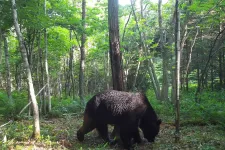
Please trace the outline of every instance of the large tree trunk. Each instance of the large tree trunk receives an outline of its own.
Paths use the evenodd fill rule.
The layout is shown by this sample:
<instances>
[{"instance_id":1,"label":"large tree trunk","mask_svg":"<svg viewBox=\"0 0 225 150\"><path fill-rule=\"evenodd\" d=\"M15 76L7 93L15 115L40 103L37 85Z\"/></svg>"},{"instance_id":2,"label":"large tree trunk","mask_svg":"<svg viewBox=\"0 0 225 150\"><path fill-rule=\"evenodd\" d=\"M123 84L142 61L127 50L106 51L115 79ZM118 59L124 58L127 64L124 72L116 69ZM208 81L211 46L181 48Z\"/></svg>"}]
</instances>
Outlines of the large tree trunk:
<instances>
[{"instance_id":1,"label":"large tree trunk","mask_svg":"<svg viewBox=\"0 0 225 150\"><path fill-rule=\"evenodd\" d=\"M4 44L5 60L6 70L7 86L6 85L7 89L7 94L11 104L12 104L12 97L11 93L12 89L11 76L10 70L9 55L8 40L6 33L3 35Z\"/></svg>"},{"instance_id":2,"label":"large tree trunk","mask_svg":"<svg viewBox=\"0 0 225 150\"><path fill-rule=\"evenodd\" d=\"M178 7L179 3L179 0L176 0L175 7L175 15L176 19L175 30L175 43L176 67L176 81L175 85L176 93L176 103L175 107L176 111L175 112L176 116L175 121L176 129L175 136L175 140L177 143L180 139L180 63L181 57L180 59L181 54L180 43L180 15Z\"/></svg>"},{"instance_id":3,"label":"large tree trunk","mask_svg":"<svg viewBox=\"0 0 225 150\"><path fill-rule=\"evenodd\" d=\"M113 89L117 90L122 91L124 87L123 78L122 59L122 55L120 51L119 31L118 12L118 0L108 0L108 15L109 33L109 39L110 51L111 65L112 73L113 85Z\"/></svg>"},{"instance_id":4,"label":"large tree trunk","mask_svg":"<svg viewBox=\"0 0 225 150\"><path fill-rule=\"evenodd\" d=\"M29 88L29 93L31 98L33 111L34 124L33 129L33 138L37 139L40 138L40 130L39 115L38 106L35 95L31 73L31 71L29 65L26 51L24 43L24 40L19 27L17 15L16 5L15 0L11 0L12 4L13 15L13 19L16 32L19 42L20 47L20 51L24 62L24 66L26 70L28 86Z\"/></svg>"},{"instance_id":5,"label":"large tree trunk","mask_svg":"<svg viewBox=\"0 0 225 150\"><path fill-rule=\"evenodd\" d=\"M120 91L124 90L123 74L122 63L122 55L120 51L119 31L118 10L118 0L108 0L108 19L109 37L110 54L111 66L112 73L113 89L116 90ZM116 136L119 140L119 130L118 126L115 126L113 132L112 131L112 136Z\"/></svg>"},{"instance_id":6,"label":"large tree trunk","mask_svg":"<svg viewBox=\"0 0 225 150\"><path fill-rule=\"evenodd\" d=\"M48 105L48 112L52 111L51 110L51 102L50 87L50 80L48 66L48 49L47 45L48 47L47 42L47 29L44 29L44 33L45 47L45 65L46 81L47 82L46 85L47 83L46 90L47 97L48 103L47 103ZM44 6L45 16L46 14L46 0L44 2Z\"/></svg>"}]
</instances>

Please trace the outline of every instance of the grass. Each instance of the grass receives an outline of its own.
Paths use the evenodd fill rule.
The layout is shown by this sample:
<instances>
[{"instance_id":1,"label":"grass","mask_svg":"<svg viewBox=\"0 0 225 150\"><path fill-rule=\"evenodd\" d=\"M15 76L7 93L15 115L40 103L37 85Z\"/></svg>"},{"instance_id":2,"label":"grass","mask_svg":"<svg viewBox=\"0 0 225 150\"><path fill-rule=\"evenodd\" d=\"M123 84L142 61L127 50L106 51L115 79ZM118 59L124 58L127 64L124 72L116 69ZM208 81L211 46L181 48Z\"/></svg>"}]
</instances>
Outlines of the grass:
<instances>
[{"instance_id":1,"label":"grass","mask_svg":"<svg viewBox=\"0 0 225 150\"><path fill-rule=\"evenodd\" d=\"M150 102L158 115L163 121L160 132L154 144L151 144L146 142L136 146L135 149L142 150L150 149L163 150L183 149L200 150L225 150L225 131L224 133L225 125L225 98L223 92L211 92L207 91L202 94L200 103L195 103L192 90L188 92L182 92L181 103L181 125L180 132L181 138L180 142L175 143L174 134L175 130L174 121L174 105L170 102L160 102L155 99L152 91L147 92ZM53 112L47 116L49 118L41 118L41 139L38 141L34 141L30 139L32 133L33 125L32 118L26 117L26 120L22 117L18 120L1 128L0 129L0 149L4 150L9 149L21 150L28 149L58 149L81 150L117 150L122 149L121 145L110 146L99 137L96 131L93 131L85 136L84 142L79 142L76 137L76 132L82 124L82 108L79 104L79 100L66 99L59 102L57 99L53 100ZM4 123L8 122L3 113L0 117L0 125ZM19 94L19 106L14 106L20 108L23 100L23 95L17 93L17 97ZM3 142L2 140L6 135L7 141ZM0 93L0 97L4 98L4 95ZM17 109L9 108L15 110Z\"/></svg>"},{"instance_id":2,"label":"grass","mask_svg":"<svg viewBox=\"0 0 225 150\"><path fill-rule=\"evenodd\" d=\"M42 136L39 141L33 141L29 138L32 132L32 120L23 120L14 122L5 128L6 134L8 139L6 143L0 142L0 149L14 149L18 150L27 149L60 149L83 150L119 150L122 148L121 145L109 146L99 137L96 131L93 131L86 135L84 142L79 142L76 137L76 132L79 128L82 123L82 115L69 115L59 118L52 118L45 120L41 120L41 132ZM180 149L193 149L208 150L206 149L215 150L221 150L225 149L225 134L224 129L219 125L211 125L197 126L189 125L181 127L181 139L179 143L174 143L174 134L175 128L172 124L162 123L160 132L154 144L146 143L141 144L136 146L136 149L140 150L153 149L161 150Z\"/></svg>"}]
</instances>

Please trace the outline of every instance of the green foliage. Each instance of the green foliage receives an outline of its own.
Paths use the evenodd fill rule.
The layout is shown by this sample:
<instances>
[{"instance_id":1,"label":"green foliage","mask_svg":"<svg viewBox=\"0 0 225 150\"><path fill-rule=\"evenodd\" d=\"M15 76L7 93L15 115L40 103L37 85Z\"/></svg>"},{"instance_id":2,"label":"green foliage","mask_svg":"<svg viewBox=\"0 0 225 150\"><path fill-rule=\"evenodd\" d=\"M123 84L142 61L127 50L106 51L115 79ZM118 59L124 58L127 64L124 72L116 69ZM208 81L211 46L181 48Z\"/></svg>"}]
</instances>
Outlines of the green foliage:
<instances>
[{"instance_id":1,"label":"green foliage","mask_svg":"<svg viewBox=\"0 0 225 150\"><path fill-rule=\"evenodd\" d=\"M201 99L200 103L196 103L195 100L195 95L194 90L188 92L184 92L184 90L181 95L180 108L181 123L182 125L189 124L217 124L221 125L225 127L225 101L224 96L220 96L224 94L224 92L212 92L208 91L204 92L200 95L200 99ZM151 104L157 113L164 122L174 122L174 116L175 118L174 110L174 106L171 102L165 101L158 101L155 97L154 92L151 90L147 90L146 94Z\"/></svg>"},{"instance_id":2,"label":"green foliage","mask_svg":"<svg viewBox=\"0 0 225 150\"><path fill-rule=\"evenodd\" d=\"M20 92L16 91L12 92L12 98L14 102L15 103L10 103L9 99L8 98L6 93L2 91L0 91L0 115L1 115L6 118L13 118L17 117L17 115L28 102L27 96L27 92L23 91Z\"/></svg>"},{"instance_id":3,"label":"green foliage","mask_svg":"<svg viewBox=\"0 0 225 150\"><path fill-rule=\"evenodd\" d=\"M174 115L174 111L173 106L169 101L164 101L160 102L160 101L156 99L155 95L153 90L147 90L146 95L148 98L153 108L156 112L159 117L160 118L165 122L169 121L169 122L173 119Z\"/></svg>"},{"instance_id":4,"label":"green foliage","mask_svg":"<svg viewBox=\"0 0 225 150\"><path fill-rule=\"evenodd\" d=\"M79 97L78 96L73 99L71 97L59 99L57 98L52 98L52 110L49 115L49 116L54 117L62 117L63 115L72 114L78 114L78 115L84 110L84 106L82 105ZM85 99L88 101L90 98L90 96L86 96Z\"/></svg>"},{"instance_id":5,"label":"green foliage","mask_svg":"<svg viewBox=\"0 0 225 150\"><path fill-rule=\"evenodd\" d=\"M225 117L224 119L225 111L225 104L224 106L225 101L224 99L222 100L223 97L221 97L221 92L215 92L205 91L198 97L202 100L198 103L197 104L194 100L194 93L192 92L188 93L184 93L183 96L181 104L181 115L184 120L201 120L205 123L220 124L224 126L225 126Z\"/></svg>"}]
</instances>

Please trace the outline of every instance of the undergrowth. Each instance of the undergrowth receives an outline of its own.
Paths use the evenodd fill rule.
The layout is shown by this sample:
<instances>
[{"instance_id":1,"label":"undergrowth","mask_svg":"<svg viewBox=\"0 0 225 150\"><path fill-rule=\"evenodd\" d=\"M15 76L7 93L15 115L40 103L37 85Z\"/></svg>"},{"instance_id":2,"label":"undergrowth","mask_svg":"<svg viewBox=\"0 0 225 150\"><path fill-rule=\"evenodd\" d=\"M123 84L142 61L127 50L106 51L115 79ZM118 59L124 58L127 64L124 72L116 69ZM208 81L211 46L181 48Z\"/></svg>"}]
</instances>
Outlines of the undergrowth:
<instances>
[{"instance_id":1,"label":"undergrowth","mask_svg":"<svg viewBox=\"0 0 225 150\"><path fill-rule=\"evenodd\" d=\"M181 123L182 125L189 124L217 124L221 125L225 128L225 92L223 91L215 92L209 91L205 91L198 96L201 100L200 102L196 102L195 99L195 91L193 90L188 91L190 92L183 91L181 92L180 103L180 111ZM175 114L174 115L175 109L174 111L175 107L174 104L170 101L157 101L155 97L153 91L149 91L146 93L149 100L150 102L157 113L165 122L174 122Z\"/></svg>"},{"instance_id":2,"label":"undergrowth","mask_svg":"<svg viewBox=\"0 0 225 150\"><path fill-rule=\"evenodd\" d=\"M194 91L190 90L189 92L182 91L180 101L180 111L183 139L183 143L180 143L179 147L183 149L199 147L203 149L211 149L223 147L225 146L220 143L225 136L219 134L225 128L225 96L223 91L215 92L207 91L203 92L200 96L201 101L197 104L194 99ZM40 141L36 141L39 147L59 149L64 149L66 146L69 149L93 149L106 149L109 147L105 143L93 136L93 134L88 134L85 143L77 143L75 135L76 131L82 123L82 116L84 108L80 101L79 97L71 98L69 97L60 99L52 98L52 111L47 115L48 119L47 120L42 117L41 122L41 136ZM33 145L30 138L32 134L33 129L32 116L25 119L21 118L19 121L15 121L1 128L0 129L0 149L8 149L10 145L16 149L22 149L28 145L32 147ZM174 130L174 120L175 116L174 111L174 104L170 101L157 101L154 95L154 92L149 90L146 94L151 104L160 118L163 119L162 130L157 141L154 145L155 149L174 148L174 143L170 140L169 136L173 136ZM26 92L13 92L13 98L16 103L13 105L8 104L8 99L6 93L0 92L0 125L7 122L8 118L12 118L18 114L27 103L27 97ZM85 96L86 103L90 99L92 95ZM2 141L7 134L7 142ZM218 133L212 136L214 132ZM22 114L26 116L26 112ZM201 132L203 128L204 132ZM146 149L146 145L145 147L142 149Z\"/></svg>"}]
</instances>

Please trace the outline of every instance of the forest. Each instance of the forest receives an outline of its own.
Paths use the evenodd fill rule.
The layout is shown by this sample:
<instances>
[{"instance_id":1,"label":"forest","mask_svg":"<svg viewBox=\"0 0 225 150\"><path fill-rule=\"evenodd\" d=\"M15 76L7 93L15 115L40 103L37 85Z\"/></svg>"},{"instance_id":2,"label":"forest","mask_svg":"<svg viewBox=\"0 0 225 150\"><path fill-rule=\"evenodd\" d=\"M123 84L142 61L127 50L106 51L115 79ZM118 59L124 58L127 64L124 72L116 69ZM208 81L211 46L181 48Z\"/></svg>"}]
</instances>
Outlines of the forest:
<instances>
[{"instance_id":1,"label":"forest","mask_svg":"<svg viewBox=\"0 0 225 150\"><path fill-rule=\"evenodd\" d=\"M113 90L144 93L157 115L162 121L158 135L153 143L144 140L142 130L138 131L144 141L139 144L133 144L132 148L136 150L145 150L149 149L164 150L196 149L201 150L225 150L225 144L225 18L225 0L219 0L0 0L0 149L7 150L40 149L107 150L118 150L123 148L121 143L112 145L100 138L99 133L95 130L85 135L84 141L80 142L77 138L77 131L83 125L84 112L86 104L97 93L107 90ZM109 133L113 132L113 126L109 125Z\"/></svg>"}]
</instances>

